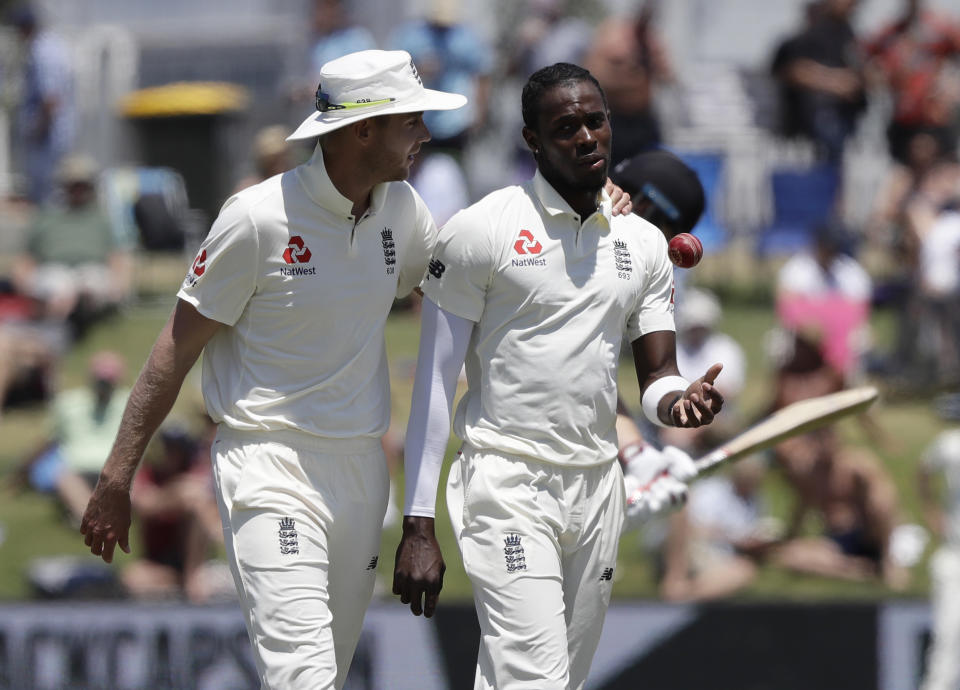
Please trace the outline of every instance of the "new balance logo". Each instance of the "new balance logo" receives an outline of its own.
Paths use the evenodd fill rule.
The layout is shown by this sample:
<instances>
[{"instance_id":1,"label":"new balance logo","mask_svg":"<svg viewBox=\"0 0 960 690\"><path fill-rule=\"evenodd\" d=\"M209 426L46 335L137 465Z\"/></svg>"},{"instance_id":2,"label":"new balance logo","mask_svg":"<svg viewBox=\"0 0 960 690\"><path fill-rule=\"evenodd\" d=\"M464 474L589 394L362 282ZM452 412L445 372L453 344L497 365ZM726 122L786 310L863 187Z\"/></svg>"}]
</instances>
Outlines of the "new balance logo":
<instances>
[{"instance_id":1,"label":"new balance logo","mask_svg":"<svg viewBox=\"0 0 960 690\"><path fill-rule=\"evenodd\" d=\"M287 517L280 520L279 525L279 544L281 554L299 554L298 535L295 526L295 519Z\"/></svg>"},{"instance_id":2,"label":"new balance logo","mask_svg":"<svg viewBox=\"0 0 960 690\"><path fill-rule=\"evenodd\" d=\"M522 570L526 570L525 556L524 549L521 543L521 536L517 534L508 534L504 540L505 545L504 549L506 568L507 572L511 573Z\"/></svg>"},{"instance_id":3,"label":"new balance logo","mask_svg":"<svg viewBox=\"0 0 960 690\"><path fill-rule=\"evenodd\" d=\"M375 557L372 557L366 569L368 571L376 569L378 562L378 556L373 556Z\"/></svg>"},{"instance_id":4,"label":"new balance logo","mask_svg":"<svg viewBox=\"0 0 960 690\"><path fill-rule=\"evenodd\" d=\"M606 567L603 571L599 578L600 581L612 581L614 569L611 567Z\"/></svg>"},{"instance_id":5,"label":"new balance logo","mask_svg":"<svg viewBox=\"0 0 960 690\"><path fill-rule=\"evenodd\" d=\"M446 268L444 264L437 259L432 259L429 263L428 268L429 274L439 280L442 276Z\"/></svg>"},{"instance_id":6,"label":"new balance logo","mask_svg":"<svg viewBox=\"0 0 960 690\"><path fill-rule=\"evenodd\" d=\"M410 67L413 75L422 87L422 80L414 63L412 58L410 62Z\"/></svg>"}]
</instances>

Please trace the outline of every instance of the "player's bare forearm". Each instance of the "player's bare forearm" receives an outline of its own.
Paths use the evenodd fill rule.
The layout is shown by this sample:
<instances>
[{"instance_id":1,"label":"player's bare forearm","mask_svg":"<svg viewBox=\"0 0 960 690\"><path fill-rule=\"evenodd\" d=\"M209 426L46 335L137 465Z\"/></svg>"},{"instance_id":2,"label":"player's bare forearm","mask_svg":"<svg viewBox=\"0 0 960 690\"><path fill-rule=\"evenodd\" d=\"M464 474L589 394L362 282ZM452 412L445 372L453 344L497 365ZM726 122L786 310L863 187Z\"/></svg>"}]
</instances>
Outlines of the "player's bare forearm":
<instances>
[{"instance_id":1,"label":"player's bare forearm","mask_svg":"<svg viewBox=\"0 0 960 690\"><path fill-rule=\"evenodd\" d=\"M173 406L185 377L219 324L201 315L188 303L180 301L155 343L149 357L134 386L128 399L116 440L101 474L103 481L129 490L137 466L148 443Z\"/></svg>"},{"instance_id":2,"label":"player's bare forearm","mask_svg":"<svg viewBox=\"0 0 960 690\"><path fill-rule=\"evenodd\" d=\"M430 517L405 516L403 522L403 533L396 553L393 592L401 597L401 603L410 604L412 614L431 617L434 613L442 586L445 567L440 548L434 534L434 519Z\"/></svg>"},{"instance_id":3,"label":"player's bare forearm","mask_svg":"<svg viewBox=\"0 0 960 690\"><path fill-rule=\"evenodd\" d=\"M170 410L177 397L184 378L219 324L201 315L190 304L180 301L158 337L149 357L130 394L116 439L103 468L82 520L80 530L92 552L110 563L116 544L129 553L128 534L131 517L130 490L137 467L148 442Z\"/></svg>"}]
</instances>

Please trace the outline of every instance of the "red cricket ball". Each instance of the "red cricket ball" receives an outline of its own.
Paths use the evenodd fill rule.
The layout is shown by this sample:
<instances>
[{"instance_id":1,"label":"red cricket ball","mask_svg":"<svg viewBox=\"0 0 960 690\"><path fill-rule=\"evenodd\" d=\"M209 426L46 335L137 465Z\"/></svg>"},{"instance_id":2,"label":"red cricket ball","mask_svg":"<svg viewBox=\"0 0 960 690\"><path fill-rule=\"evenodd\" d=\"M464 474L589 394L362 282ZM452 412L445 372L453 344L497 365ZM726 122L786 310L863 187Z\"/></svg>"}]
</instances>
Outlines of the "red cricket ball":
<instances>
[{"instance_id":1,"label":"red cricket ball","mask_svg":"<svg viewBox=\"0 0 960 690\"><path fill-rule=\"evenodd\" d=\"M691 268L697 265L703 256L703 246L699 239L690 233L680 233L670 239L668 246L668 255L671 261L677 266L684 268Z\"/></svg>"}]
</instances>

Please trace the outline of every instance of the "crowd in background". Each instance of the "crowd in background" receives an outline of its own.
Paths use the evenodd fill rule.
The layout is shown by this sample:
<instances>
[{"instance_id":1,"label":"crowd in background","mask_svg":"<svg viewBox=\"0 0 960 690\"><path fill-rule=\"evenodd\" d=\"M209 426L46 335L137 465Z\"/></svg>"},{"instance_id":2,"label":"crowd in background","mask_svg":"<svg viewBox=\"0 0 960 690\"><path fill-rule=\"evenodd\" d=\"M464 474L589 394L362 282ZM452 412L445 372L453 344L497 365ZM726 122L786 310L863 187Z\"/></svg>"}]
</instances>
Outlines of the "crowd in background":
<instances>
[{"instance_id":1,"label":"crowd in background","mask_svg":"<svg viewBox=\"0 0 960 690\"><path fill-rule=\"evenodd\" d=\"M804 397L837 391L876 376L909 390L957 391L960 374L960 16L930 11L921 0L904 0L895 19L870 36L854 31L855 0L811 0L793 33L780 41L763 70L774 97L768 137L796 143L810 155L782 198L774 192L774 219L789 216L790 193L803 212L788 238L761 234L747 250L762 260L781 251L774 283L769 286L778 327L766 343L775 373L768 396L771 411ZM130 206L137 232L119 227L108 207L104 171L84 150L73 112L68 47L34 7L17 4L3 18L19 37L18 101L10 107L15 186L3 204L0 232L10 257L0 278L0 406L47 401L54 435L21 466L21 485L56 496L72 521L79 516L125 400L123 364L113 353L99 353L90 362L89 386L67 391L56 390L56 365L97 321L122 312L136 298L135 261L160 232L175 250L185 241L165 207L146 194ZM453 0L433 0L379 42L352 12L349 0L313 0L309 15L312 41L305 59L313 73L292 75L281 98L296 122L313 102L320 65L344 53L376 47L409 51L426 87L467 94L469 107L425 115L433 137L418 157L410 179L440 224L492 187L531 176L534 166L520 136L519 88L530 72L559 60L581 64L594 73L606 92L614 134L613 164L660 146L686 156L670 135L684 86L671 61L685 46L668 44L658 32L656 2L634 2L627 13L595 19L564 0L525 0L504 35L491 36L464 20ZM691 601L729 595L750 583L762 562L843 579L878 578L895 589L905 586L911 548L895 545L901 513L895 488L878 458L826 431L779 446L771 461L742 462L731 474L696 484L688 508L669 519L656 539L663 597ZM124 574L123 586L134 595L181 594L200 601L219 591L216 576L207 577L206 557L220 537L207 475L209 428L200 423L197 430L166 429L134 488L134 507L140 516L146 554ZM736 404L747 369L742 347L724 328L721 296L696 288L696 271L682 277L677 299L679 369L697 373L716 360L726 365L718 384L728 397L727 420L704 433L664 433L652 442L675 445L695 455L746 424ZM853 224L844 209L850 207L851 146L862 120L878 99L888 104L884 137L872 143L886 152L885 174L869 200L865 221ZM306 154L284 140L290 128L281 122L264 125L250 144L248 166L235 172L234 190L293 167ZM796 496L795 512L787 525L773 524L759 489L768 470L781 471ZM704 179L716 251L734 249L733 234L722 232L725 185ZM877 352L870 334L870 315L877 306L895 309L897 339L891 351ZM506 142L501 168L482 164L490 141ZM823 534L804 537L803 524L815 514Z\"/></svg>"}]
</instances>

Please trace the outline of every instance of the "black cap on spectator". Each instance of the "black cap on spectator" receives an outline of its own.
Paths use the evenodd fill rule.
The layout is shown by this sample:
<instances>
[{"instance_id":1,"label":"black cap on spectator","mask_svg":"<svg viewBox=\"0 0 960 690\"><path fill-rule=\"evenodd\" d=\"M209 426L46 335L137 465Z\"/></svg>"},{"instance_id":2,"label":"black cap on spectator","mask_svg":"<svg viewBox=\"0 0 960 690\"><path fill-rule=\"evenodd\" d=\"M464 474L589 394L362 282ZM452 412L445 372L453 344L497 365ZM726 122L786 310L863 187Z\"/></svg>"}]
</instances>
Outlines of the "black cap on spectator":
<instances>
[{"instance_id":1,"label":"black cap on spectator","mask_svg":"<svg viewBox=\"0 0 960 690\"><path fill-rule=\"evenodd\" d=\"M635 204L647 198L669 222L676 232L690 232L697 223L705 208L705 192L696 172L675 155L663 150L655 150L641 153L616 165L611 172L611 179L633 198Z\"/></svg>"}]
</instances>

